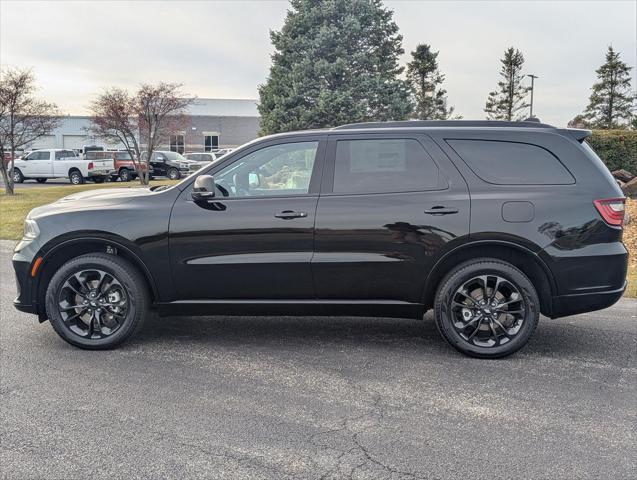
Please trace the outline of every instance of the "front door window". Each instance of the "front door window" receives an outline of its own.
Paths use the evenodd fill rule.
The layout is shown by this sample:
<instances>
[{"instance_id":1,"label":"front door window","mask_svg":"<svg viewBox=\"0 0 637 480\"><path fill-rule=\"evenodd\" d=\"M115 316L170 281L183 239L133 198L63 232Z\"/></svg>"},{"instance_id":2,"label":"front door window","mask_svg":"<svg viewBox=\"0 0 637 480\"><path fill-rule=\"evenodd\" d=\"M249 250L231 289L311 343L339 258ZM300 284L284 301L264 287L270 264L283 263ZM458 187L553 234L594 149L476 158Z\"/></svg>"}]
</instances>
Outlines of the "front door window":
<instances>
[{"instance_id":1,"label":"front door window","mask_svg":"<svg viewBox=\"0 0 637 480\"><path fill-rule=\"evenodd\" d=\"M247 155L215 174L215 181L223 196L234 197L308 195L311 176L316 157L318 142L301 142L281 144L263 148Z\"/></svg>"}]
</instances>

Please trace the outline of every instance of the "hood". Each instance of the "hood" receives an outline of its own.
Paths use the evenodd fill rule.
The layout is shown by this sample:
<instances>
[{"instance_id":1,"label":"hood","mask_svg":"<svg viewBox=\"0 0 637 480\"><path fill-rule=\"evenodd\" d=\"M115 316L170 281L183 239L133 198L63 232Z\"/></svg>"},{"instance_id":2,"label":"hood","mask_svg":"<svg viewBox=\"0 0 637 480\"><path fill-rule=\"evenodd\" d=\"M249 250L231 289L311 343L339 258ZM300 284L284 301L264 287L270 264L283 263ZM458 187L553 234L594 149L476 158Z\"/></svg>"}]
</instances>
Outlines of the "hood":
<instances>
[{"instance_id":1,"label":"hood","mask_svg":"<svg viewBox=\"0 0 637 480\"><path fill-rule=\"evenodd\" d=\"M118 205L139 197L157 195L161 192L154 192L147 188L107 188L109 189L92 190L74 193L49 204L34 208L29 214L27 218L35 218L47 214L75 210L89 210L96 207L101 207Z\"/></svg>"}]
</instances>

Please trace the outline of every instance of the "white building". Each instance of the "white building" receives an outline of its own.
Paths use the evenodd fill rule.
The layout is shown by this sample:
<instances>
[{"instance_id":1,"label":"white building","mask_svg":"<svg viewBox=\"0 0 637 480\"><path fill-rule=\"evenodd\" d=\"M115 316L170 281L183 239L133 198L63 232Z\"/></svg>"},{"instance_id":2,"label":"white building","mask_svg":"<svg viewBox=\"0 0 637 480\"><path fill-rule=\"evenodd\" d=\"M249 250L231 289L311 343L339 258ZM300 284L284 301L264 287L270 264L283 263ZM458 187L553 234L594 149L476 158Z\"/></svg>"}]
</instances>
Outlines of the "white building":
<instances>
[{"instance_id":1,"label":"white building","mask_svg":"<svg viewBox=\"0 0 637 480\"><path fill-rule=\"evenodd\" d=\"M164 139L160 148L183 152L195 152L206 151L216 148L236 147L257 137L260 120L256 105L257 101L253 99L198 99L187 109L187 121L183 130L175 132L168 138ZM50 148L57 148L80 149L87 145L100 145L115 148L122 147L117 145L107 145L104 141L89 134L90 116L67 116L62 118L61 124L51 135L43 137L31 145L29 149Z\"/></svg>"}]
</instances>

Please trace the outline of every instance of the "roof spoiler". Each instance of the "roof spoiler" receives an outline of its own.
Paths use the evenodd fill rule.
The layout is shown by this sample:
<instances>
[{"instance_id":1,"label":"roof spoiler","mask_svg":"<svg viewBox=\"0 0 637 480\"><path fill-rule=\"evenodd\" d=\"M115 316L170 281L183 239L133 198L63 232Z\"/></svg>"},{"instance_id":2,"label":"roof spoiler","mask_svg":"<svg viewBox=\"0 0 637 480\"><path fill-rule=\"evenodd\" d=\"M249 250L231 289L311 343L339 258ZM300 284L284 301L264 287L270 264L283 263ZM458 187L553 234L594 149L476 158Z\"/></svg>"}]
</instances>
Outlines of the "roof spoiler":
<instances>
[{"instance_id":1,"label":"roof spoiler","mask_svg":"<svg viewBox=\"0 0 637 480\"><path fill-rule=\"evenodd\" d=\"M559 129L558 132L581 143L587 138L592 135L592 130L582 129L566 128L568 129Z\"/></svg>"}]
</instances>

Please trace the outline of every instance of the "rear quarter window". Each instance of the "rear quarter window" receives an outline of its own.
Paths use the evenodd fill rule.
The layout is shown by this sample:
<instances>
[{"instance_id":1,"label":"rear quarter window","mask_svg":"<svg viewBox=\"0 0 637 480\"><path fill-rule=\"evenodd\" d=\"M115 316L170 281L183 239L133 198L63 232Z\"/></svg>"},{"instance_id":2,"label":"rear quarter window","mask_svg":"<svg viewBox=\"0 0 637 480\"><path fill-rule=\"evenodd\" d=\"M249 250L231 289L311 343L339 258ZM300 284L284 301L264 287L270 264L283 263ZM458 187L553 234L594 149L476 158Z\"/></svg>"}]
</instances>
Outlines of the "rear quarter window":
<instances>
[{"instance_id":1,"label":"rear quarter window","mask_svg":"<svg viewBox=\"0 0 637 480\"><path fill-rule=\"evenodd\" d=\"M489 183L503 185L557 185L574 184L575 180L571 174L555 155L544 148L533 144L514 142L482 140L462 140L446 139L447 143L479 178Z\"/></svg>"}]
</instances>

